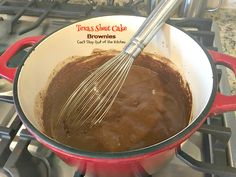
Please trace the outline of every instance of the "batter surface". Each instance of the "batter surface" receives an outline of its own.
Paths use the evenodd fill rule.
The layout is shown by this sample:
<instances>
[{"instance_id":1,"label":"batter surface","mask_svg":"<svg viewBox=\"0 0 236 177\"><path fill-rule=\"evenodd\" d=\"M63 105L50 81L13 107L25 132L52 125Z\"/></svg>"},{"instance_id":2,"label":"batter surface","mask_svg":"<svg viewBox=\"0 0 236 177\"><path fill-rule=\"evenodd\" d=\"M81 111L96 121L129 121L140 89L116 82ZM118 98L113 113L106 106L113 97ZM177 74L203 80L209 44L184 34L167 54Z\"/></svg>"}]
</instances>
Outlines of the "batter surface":
<instances>
[{"instance_id":1,"label":"batter surface","mask_svg":"<svg viewBox=\"0 0 236 177\"><path fill-rule=\"evenodd\" d=\"M139 56L132 67L130 73L109 112L102 123L92 128L85 127L81 128L75 127L68 121L63 122L59 127L56 124L57 117L62 105L68 97L78 85L84 79L95 69L101 64L115 55L115 52L98 52L88 57L83 57L79 58L74 61L67 64L57 73L48 86L45 97L43 101L43 112L42 116L44 129L45 133L56 140L69 146L88 151L99 151L112 152L130 150L149 146L164 140L170 137L186 127L191 116L191 109L192 105L191 94L187 86L178 72L165 63L155 60L152 56L144 54Z\"/></svg>"}]
</instances>

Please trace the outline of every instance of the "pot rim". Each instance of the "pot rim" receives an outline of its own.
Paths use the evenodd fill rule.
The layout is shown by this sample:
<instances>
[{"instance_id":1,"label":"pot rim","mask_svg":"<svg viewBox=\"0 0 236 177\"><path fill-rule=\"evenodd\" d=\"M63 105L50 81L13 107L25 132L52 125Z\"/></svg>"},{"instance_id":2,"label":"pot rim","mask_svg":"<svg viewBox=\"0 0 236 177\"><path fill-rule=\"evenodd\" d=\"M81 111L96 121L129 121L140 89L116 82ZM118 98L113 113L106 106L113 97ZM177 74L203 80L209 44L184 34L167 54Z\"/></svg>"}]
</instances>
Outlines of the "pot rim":
<instances>
[{"instance_id":1,"label":"pot rim","mask_svg":"<svg viewBox=\"0 0 236 177\"><path fill-rule=\"evenodd\" d=\"M164 151L165 149L169 149L181 143L185 140L199 128L207 117L216 95L217 89L217 75L216 68L215 64L210 55L207 51L207 49L196 40L181 29L172 25L168 23L167 24L174 28L176 28L187 35L197 43L201 48L207 57L209 61L213 75L213 85L210 97L208 101L206 106L202 112L193 122L176 134L165 140L150 146L143 148L133 150L118 152L91 152L77 149L63 144L49 137L45 134L41 132L29 121L21 108L19 99L18 98L18 82L20 73L23 66L28 57L35 48L43 41L58 31L65 27L61 28L46 36L39 42L35 45L30 50L23 60L21 64L17 69L14 80L13 85L13 91L14 103L18 114L21 120L29 131L41 142L51 147L55 150L80 157L89 158L112 159L127 158L131 158L136 156L140 156L151 153L155 152ZM127 16L125 15L115 15L118 16ZM140 18L144 17L134 16ZM97 18L103 18L101 17L94 17ZM104 17L109 17L108 15ZM77 23L78 21L74 23L73 24Z\"/></svg>"}]
</instances>

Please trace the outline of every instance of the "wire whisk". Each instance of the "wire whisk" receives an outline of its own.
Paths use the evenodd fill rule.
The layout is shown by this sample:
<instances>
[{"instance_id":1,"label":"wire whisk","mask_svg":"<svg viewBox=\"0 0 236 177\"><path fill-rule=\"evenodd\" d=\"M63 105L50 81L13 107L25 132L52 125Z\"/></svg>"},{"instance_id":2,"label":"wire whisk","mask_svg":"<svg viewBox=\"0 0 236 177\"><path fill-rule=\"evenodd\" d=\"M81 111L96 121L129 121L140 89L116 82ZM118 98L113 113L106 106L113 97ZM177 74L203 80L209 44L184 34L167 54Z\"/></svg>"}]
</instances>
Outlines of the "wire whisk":
<instances>
[{"instance_id":1,"label":"wire whisk","mask_svg":"<svg viewBox=\"0 0 236 177\"><path fill-rule=\"evenodd\" d=\"M181 1L179 0L163 0L153 11L144 22L130 41L124 48L121 53L107 61L84 80L76 89L70 96L62 107L61 111L59 112L58 119L56 123L57 126L66 121L70 121L70 124L76 127L84 126L86 124L90 127L102 122L105 116L111 107L123 84L129 72L134 60L141 52L146 45L147 45L157 32L163 25L170 15L172 11Z\"/></svg>"},{"instance_id":2,"label":"wire whisk","mask_svg":"<svg viewBox=\"0 0 236 177\"><path fill-rule=\"evenodd\" d=\"M62 119L65 121L72 120L70 123L76 126L85 124L89 120L93 124L101 122L104 117L109 110L123 84L132 64L134 59L130 58L124 59L125 55L121 54L110 60L100 67L82 82L72 94L68 99L64 105L59 115L59 124Z\"/></svg>"}]
</instances>

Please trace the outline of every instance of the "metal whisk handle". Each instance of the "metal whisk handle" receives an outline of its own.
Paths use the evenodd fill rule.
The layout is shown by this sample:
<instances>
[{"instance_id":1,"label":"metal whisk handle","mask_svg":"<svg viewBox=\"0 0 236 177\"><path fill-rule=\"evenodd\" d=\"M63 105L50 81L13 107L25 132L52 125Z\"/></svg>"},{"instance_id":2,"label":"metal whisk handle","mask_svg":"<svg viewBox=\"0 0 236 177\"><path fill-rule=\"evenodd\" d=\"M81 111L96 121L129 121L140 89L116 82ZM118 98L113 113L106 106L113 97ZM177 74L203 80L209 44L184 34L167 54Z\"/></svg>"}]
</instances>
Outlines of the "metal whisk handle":
<instances>
[{"instance_id":1,"label":"metal whisk handle","mask_svg":"<svg viewBox=\"0 0 236 177\"><path fill-rule=\"evenodd\" d=\"M182 0L162 0L155 8L141 26L130 41L124 48L125 53L126 53L135 58L140 54L143 49L150 41L159 30L162 27L173 11L174 9L178 7Z\"/></svg>"}]
</instances>

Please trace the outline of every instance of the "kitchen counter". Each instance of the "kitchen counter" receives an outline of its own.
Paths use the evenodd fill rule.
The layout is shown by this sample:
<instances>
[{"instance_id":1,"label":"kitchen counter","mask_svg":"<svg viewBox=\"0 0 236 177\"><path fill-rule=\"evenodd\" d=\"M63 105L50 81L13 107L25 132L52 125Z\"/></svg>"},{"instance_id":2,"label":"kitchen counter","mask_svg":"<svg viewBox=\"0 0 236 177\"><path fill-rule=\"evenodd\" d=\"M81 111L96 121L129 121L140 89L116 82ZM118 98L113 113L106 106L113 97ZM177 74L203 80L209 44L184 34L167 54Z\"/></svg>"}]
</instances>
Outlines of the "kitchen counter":
<instances>
[{"instance_id":1,"label":"kitchen counter","mask_svg":"<svg viewBox=\"0 0 236 177\"><path fill-rule=\"evenodd\" d=\"M205 17L212 18L217 24L219 28L220 37L222 46L222 52L236 57L236 9L220 9L217 11L213 12L209 12L204 15ZM228 74L229 82L231 86L231 92L232 94L236 94L236 83L234 75L231 71L228 71L227 74Z\"/></svg>"},{"instance_id":2,"label":"kitchen counter","mask_svg":"<svg viewBox=\"0 0 236 177\"><path fill-rule=\"evenodd\" d=\"M234 56L236 57L236 9L219 9L218 11L209 13L206 14L206 17L210 17L211 18L217 23L219 27L221 40L223 52Z\"/></svg>"}]
</instances>

